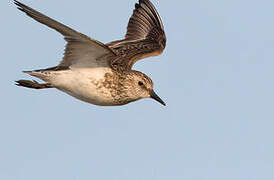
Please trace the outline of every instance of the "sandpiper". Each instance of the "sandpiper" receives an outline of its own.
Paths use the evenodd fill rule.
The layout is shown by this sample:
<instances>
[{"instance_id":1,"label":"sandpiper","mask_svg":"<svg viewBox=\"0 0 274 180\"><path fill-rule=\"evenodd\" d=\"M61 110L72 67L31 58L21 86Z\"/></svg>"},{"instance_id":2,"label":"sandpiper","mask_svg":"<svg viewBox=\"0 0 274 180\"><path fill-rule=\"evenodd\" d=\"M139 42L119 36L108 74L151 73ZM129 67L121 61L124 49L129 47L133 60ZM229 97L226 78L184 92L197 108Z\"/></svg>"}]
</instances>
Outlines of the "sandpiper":
<instances>
[{"instance_id":1,"label":"sandpiper","mask_svg":"<svg viewBox=\"0 0 274 180\"><path fill-rule=\"evenodd\" d=\"M156 56L162 53L166 44L166 38L163 25L159 15L152 3L148 0L141 0L135 4L135 8L127 26L127 31L124 39L104 44L72 29L15 0L14 3L18 6L17 8L22 11L35 20L57 31L62 34L67 42L64 56L59 65L54 67L23 72L45 81L43 84L36 81L24 80L18 80L16 85L36 89L55 88L64 92L80 100L93 104L103 106L112 106L123 105L144 98L152 98L164 105L164 101L154 92L152 80L145 74L131 69L135 62L141 59L152 56Z\"/></svg>"}]
</instances>

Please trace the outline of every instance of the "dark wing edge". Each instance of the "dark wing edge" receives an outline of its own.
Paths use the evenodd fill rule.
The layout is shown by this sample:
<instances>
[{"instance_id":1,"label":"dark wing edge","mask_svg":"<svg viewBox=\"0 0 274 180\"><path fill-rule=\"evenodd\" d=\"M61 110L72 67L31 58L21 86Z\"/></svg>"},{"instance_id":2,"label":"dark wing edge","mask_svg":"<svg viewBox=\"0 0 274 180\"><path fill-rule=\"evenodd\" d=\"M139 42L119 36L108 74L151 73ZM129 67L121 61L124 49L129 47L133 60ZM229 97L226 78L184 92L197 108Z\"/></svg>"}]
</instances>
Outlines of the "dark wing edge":
<instances>
[{"instance_id":1,"label":"dark wing edge","mask_svg":"<svg viewBox=\"0 0 274 180\"><path fill-rule=\"evenodd\" d=\"M152 3L148 0L139 0L139 3L135 3L135 8L132 15L129 20L125 37L125 39L111 42L107 44L112 49L118 54L123 55L123 60L114 59L113 64L124 66L126 65L128 67L125 69L131 69L133 65L136 61L147 57L160 55L163 51L166 45L166 38L163 25L160 17L156 9ZM127 62L121 62L125 60Z\"/></svg>"},{"instance_id":2,"label":"dark wing edge","mask_svg":"<svg viewBox=\"0 0 274 180\"><path fill-rule=\"evenodd\" d=\"M97 53L98 56L110 53L114 55L115 54L112 49L111 49L107 46L104 44L85 35L76 31L65 25L60 23L49 17L35 10L16 0L14 0L14 4L18 6L16 7L21 11L25 13L30 17L39 22L55 30L63 35L65 40L68 42L67 47L66 45L65 55L63 59L58 66L67 67L78 62L77 61L76 59L67 59L68 54L73 54L75 51L77 55L78 53L78 49L76 48L83 48L87 47L87 52L89 46L96 50L101 51L101 53ZM68 47L74 46L72 45L76 43L77 44L73 49ZM84 49L80 49L81 52Z\"/></svg>"},{"instance_id":3,"label":"dark wing edge","mask_svg":"<svg viewBox=\"0 0 274 180\"><path fill-rule=\"evenodd\" d=\"M149 39L153 39L158 40L156 39L160 37L164 39L165 39L165 37L164 28L160 17L156 9L152 3L148 0L139 0L139 4L135 4L135 9L133 12L133 14L130 19L127 28L127 32L125 38L129 40L134 40L147 38ZM157 32L158 34L153 34Z\"/></svg>"}]
</instances>

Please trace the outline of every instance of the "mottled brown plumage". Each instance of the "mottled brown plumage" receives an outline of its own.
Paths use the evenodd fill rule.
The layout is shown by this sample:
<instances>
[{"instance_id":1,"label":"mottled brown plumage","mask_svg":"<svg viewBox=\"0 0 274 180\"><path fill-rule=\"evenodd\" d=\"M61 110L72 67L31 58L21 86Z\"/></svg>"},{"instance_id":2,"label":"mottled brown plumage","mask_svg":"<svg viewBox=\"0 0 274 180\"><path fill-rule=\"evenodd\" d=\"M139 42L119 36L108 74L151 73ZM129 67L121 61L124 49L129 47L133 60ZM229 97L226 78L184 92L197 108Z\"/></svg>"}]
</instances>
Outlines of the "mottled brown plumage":
<instances>
[{"instance_id":1,"label":"mottled brown plumage","mask_svg":"<svg viewBox=\"0 0 274 180\"><path fill-rule=\"evenodd\" d=\"M54 87L71 95L81 100L94 104L107 106L110 105L122 105L143 98L150 97L158 101L163 104L166 104L153 92L153 81L147 76L140 72L131 70L136 61L144 58L161 54L165 48L166 42L166 37L164 32L164 28L159 15L155 8L149 0L140 0L136 5L127 27L127 31L124 39L104 44L74 30L15 0L18 9L24 12L29 16L39 22L57 31L62 34L67 42L63 59L58 66L49 68L32 71L26 71L26 73L44 80L47 84L40 84L36 81L22 80L17 81L17 85L30 88L39 89Z\"/></svg>"},{"instance_id":2,"label":"mottled brown plumage","mask_svg":"<svg viewBox=\"0 0 274 180\"><path fill-rule=\"evenodd\" d=\"M136 61L144 58L152 56L156 56L162 53L165 47L166 43L166 37L164 32L164 28L161 20L155 8L150 1L146 0L140 0L138 4L135 5L135 8L131 17L128 24L125 39L111 42L107 44L117 55L117 56L111 59L111 64L112 68L124 71L127 70L131 70L133 66Z\"/></svg>"}]
</instances>

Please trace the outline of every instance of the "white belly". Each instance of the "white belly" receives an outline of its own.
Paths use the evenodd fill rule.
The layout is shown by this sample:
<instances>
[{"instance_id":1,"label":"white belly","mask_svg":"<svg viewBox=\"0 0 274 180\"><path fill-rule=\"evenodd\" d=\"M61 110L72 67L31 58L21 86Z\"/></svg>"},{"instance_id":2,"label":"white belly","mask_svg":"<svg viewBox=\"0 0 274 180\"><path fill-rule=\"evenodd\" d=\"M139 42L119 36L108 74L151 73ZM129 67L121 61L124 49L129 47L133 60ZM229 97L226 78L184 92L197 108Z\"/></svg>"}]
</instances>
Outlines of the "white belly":
<instances>
[{"instance_id":1,"label":"white belly","mask_svg":"<svg viewBox=\"0 0 274 180\"><path fill-rule=\"evenodd\" d=\"M102 67L97 68L81 69L74 69L62 71L58 71L51 77L49 81L53 86L62 91L76 98L86 102L98 105L104 106L108 106L115 105L114 100L110 92L107 88L100 86L100 82L102 82L106 73L112 73L111 68Z\"/></svg>"}]
</instances>

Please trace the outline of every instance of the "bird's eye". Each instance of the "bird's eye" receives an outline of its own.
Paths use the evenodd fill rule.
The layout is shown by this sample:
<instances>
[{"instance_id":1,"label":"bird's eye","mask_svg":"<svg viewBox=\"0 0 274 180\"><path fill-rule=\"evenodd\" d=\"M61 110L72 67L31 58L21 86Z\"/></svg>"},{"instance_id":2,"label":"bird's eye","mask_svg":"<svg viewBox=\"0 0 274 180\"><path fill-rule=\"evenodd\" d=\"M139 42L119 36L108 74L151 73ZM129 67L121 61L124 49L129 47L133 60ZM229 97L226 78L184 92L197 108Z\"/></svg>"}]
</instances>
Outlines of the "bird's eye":
<instances>
[{"instance_id":1,"label":"bird's eye","mask_svg":"<svg viewBox=\"0 0 274 180\"><path fill-rule=\"evenodd\" d=\"M139 86L143 86L144 85L143 82L139 81L138 84Z\"/></svg>"}]
</instances>

